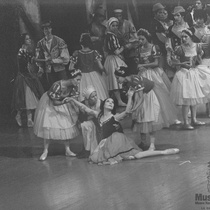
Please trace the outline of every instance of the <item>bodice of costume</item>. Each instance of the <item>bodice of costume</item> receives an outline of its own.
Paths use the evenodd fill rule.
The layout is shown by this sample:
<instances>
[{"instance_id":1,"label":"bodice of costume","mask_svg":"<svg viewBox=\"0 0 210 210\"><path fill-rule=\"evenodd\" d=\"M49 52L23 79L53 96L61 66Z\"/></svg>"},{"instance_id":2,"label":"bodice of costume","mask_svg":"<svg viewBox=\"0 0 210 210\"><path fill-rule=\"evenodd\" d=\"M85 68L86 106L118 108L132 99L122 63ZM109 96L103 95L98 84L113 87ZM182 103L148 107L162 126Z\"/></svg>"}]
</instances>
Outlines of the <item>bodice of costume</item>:
<instances>
[{"instance_id":1,"label":"bodice of costume","mask_svg":"<svg viewBox=\"0 0 210 210\"><path fill-rule=\"evenodd\" d=\"M76 68L80 69L82 72L83 73L87 73L95 71L99 71L98 70L97 60L101 60L102 58L100 54L95 50L91 50L86 52L81 50L79 50L74 52L72 57L70 58L75 64Z\"/></svg>"},{"instance_id":2,"label":"bodice of costume","mask_svg":"<svg viewBox=\"0 0 210 210\"><path fill-rule=\"evenodd\" d=\"M202 55L202 49L200 45L198 44L194 44L193 46L189 48L189 47L187 48L183 46L182 45L177 48L175 52L175 54L179 56L180 62L182 62L189 61L191 66L191 67L195 67L197 64L197 59L198 55Z\"/></svg>"},{"instance_id":3,"label":"bodice of costume","mask_svg":"<svg viewBox=\"0 0 210 210\"><path fill-rule=\"evenodd\" d=\"M118 38L115 34L111 32L107 32L107 33L105 37L105 51L110 55L114 55L115 50L119 49L121 46Z\"/></svg>"},{"instance_id":4,"label":"bodice of costume","mask_svg":"<svg viewBox=\"0 0 210 210\"><path fill-rule=\"evenodd\" d=\"M109 119L102 123L100 123L100 115L98 119L99 120L99 124L101 129L101 138L103 139L107 138L113 134L115 132L123 133L123 130L121 124L117 121L115 120L114 116L110 117Z\"/></svg>"},{"instance_id":5,"label":"bodice of costume","mask_svg":"<svg viewBox=\"0 0 210 210\"><path fill-rule=\"evenodd\" d=\"M61 101L67 97L71 97L77 95L78 95L78 87L76 86L71 86L67 87L62 84L62 80L55 82L48 91L48 95L52 100L56 100Z\"/></svg>"},{"instance_id":6,"label":"bodice of costume","mask_svg":"<svg viewBox=\"0 0 210 210\"><path fill-rule=\"evenodd\" d=\"M143 93L147 93L152 90L154 86L154 82L144 77L137 75L132 75L131 77L131 81L129 81L125 83L123 83L123 91L126 92L127 92L130 87L131 87L136 91L140 90L143 86L144 87L143 92Z\"/></svg>"},{"instance_id":7,"label":"bodice of costume","mask_svg":"<svg viewBox=\"0 0 210 210\"><path fill-rule=\"evenodd\" d=\"M28 51L21 48L18 53L18 59L19 71L22 73L28 73L29 71L29 67L32 62L32 60L33 54L29 52Z\"/></svg>"},{"instance_id":8,"label":"bodice of costume","mask_svg":"<svg viewBox=\"0 0 210 210\"><path fill-rule=\"evenodd\" d=\"M168 38L172 39L171 40L172 49L176 49L174 48L181 45L181 34L183 30L189 28L188 24L185 22L181 25L174 24L173 26L169 27L168 34Z\"/></svg>"},{"instance_id":9,"label":"bodice of costume","mask_svg":"<svg viewBox=\"0 0 210 210\"><path fill-rule=\"evenodd\" d=\"M155 58L161 53L157 50L159 49L154 45L150 45L152 46L149 48L144 52L142 52L142 48L138 48L139 62L141 64L148 64L154 62Z\"/></svg>"},{"instance_id":10,"label":"bodice of costume","mask_svg":"<svg viewBox=\"0 0 210 210\"><path fill-rule=\"evenodd\" d=\"M152 34L152 39L154 44L159 46L161 54L162 54L166 55L167 51L166 53L165 43L161 42L158 37L156 33L161 33L166 34L168 29L167 24L165 24L162 22L154 18L151 24L150 28L151 36Z\"/></svg>"}]
</instances>

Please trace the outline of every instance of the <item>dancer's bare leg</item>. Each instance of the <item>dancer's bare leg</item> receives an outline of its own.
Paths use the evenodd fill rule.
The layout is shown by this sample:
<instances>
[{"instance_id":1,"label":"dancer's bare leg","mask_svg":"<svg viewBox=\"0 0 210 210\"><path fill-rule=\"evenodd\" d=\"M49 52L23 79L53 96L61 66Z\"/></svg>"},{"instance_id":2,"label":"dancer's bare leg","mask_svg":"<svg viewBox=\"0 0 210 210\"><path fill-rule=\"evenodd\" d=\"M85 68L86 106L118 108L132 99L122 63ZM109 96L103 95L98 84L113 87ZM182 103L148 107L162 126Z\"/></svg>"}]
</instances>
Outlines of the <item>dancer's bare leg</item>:
<instances>
[{"instance_id":1,"label":"dancer's bare leg","mask_svg":"<svg viewBox=\"0 0 210 210\"><path fill-rule=\"evenodd\" d=\"M17 122L18 125L21 126L22 126L21 115L21 111L18 111L16 117L15 118Z\"/></svg>"},{"instance_id":2,"label":"dancer's bare leg","mask_svg":"<svg viewBox=\"0 0 210 210\"><path fill-rule=\"evenodd\" d=\"M48 139L44 139L44 150L42 154L39 159L41 161L43 161L47 158L49 145L50 144L50 140Z\"/></svg>"},{"instance_id":3,"label":"dancer's bare leg","mask_svg":"<svg viewBox=\"0 0 210 210\"><path fill-rule=\"evenodd\" d=\"M27 126L29 127L33 127L34 124L32 118L32 110L27 110Z\"/></svg>"},{"instance_id":4,"label":"dancer's bare leg","mask_svg":"<svg viewBox=\"0 0 210 210\"><path fill-rule=\"evenodd\" d=\"M152 133L150 133L150 145L149 150L154 151L155 149L155 139L154 132Z\"/></svg>"},{"instance_id":5,"label":"dancer's bare leg","mask_svg":"<svg viewBox=\"0 0 210 210\"><path fill-rule=\"evenodd\" d=\"M135 158L139 159L147 157L162 155L170 155L179 153L179 149L175 148L170 149L162 150L157 151L159 150L154 151L150 150L140 152L135 155Z\"/></svg>"},{"instance_id":6,"label":"dancer's bare leg","mask_svg":"<svg viewBox=\"0 0 210 210\"><path fill-rule=\"evenodd\" d=\"M70 145L70 141L69 140L65 140L64 142L65 148L65 155L69 157L74 157L77 155L74 153L70 150L70 146L68 145Z\"/></svg>"}]
</instances>

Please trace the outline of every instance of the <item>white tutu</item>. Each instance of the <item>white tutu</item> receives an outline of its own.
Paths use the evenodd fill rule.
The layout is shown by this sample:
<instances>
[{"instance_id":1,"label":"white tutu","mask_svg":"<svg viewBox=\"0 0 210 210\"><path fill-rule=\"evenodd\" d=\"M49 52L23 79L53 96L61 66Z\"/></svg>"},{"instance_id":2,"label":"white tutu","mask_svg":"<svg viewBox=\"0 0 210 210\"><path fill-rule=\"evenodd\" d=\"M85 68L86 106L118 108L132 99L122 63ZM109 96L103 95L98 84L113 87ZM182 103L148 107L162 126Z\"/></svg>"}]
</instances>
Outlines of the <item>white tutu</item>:
<instances>
[{"instance_id":1,"label":"white tutu","mask_svg":"<svg viewBox=\"0 0 210 210\"><path fill-rule=\"evenodd\" d=\"M174 78L172 82L172 86L170 95L175 104L180 105L195 105L204 103L208 102L210 94L210 70L207 66L203 65L198 65L197 67L188 69L184 68L182 68L176 73Z\"/></svg>"},{"instance_id":2,"label":"white tutu","mask_svg":"<svg viewBox=\"0 0 210 210\"><path fill-rule=\"evenodd\" d=\"M76 110L70 103L62 105L56 106L54 106L52 102L49 98L46 91L41 98L35 113L34 124L34 131L35 135L44 139L61 140L66 140L74 138L79 135L79 131L76 125L77 119L77 115Z\"/></svg>"},{"instance_id":3,"label":"white tutu","mask_svg":"<svg viewBox=\"0 0 210 210\"><path fill-rule=\"evenodd\" d=\"M117 68L121 66L123 66L127 67L127 65L125 63L119 56L115 55L108 55L106 58L104 65L104 67L106 70L108 74L106 77L106 82L108 90L117 90L121 88L117 81L114 73Z\"/></svg>"}]
</instances>

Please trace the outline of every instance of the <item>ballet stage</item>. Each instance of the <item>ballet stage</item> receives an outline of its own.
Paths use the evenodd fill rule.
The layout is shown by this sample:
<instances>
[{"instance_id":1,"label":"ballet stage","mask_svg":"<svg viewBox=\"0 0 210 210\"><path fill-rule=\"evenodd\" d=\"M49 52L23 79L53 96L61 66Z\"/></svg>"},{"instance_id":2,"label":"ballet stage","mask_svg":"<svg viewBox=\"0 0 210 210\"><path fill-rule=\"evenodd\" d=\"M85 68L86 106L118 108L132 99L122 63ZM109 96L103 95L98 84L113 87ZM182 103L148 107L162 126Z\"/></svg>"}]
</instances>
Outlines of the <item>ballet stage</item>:
<instances>
[{"instance_id":1,"label":"ballet stage","mask_svg":"<svg viewBox=\"0 0 210 210\"><path fill-rule=\"evenodd\" d=\"M207 122L206 126L198 127L192 131L181 130L181 126L174 126L157 132L157 149L164 149L172 147L176 147L180 149L180 153L176 155L151 157L143 159L128 161L124 161L118 164L110 166L98 166L87 162L87 159L79 159L64 156L64 146L59 143L52 143L50 146L49 156L46 161L41 162L37 160L42 152L43 146L42 140L34 136L32 128L18 128L15 123L2 123L0 129L0 210L193 210L210 209L210 128L209 119L204 116L205 110L201 107L198 113L198 119ZM137 135L130 130L130 118L126 118L122 123L126 134L138 141ZM73 152L79 152L82 148L82 139L80 135L78 138L72 141L71 148Z\"/></svg>"}]
</instances>

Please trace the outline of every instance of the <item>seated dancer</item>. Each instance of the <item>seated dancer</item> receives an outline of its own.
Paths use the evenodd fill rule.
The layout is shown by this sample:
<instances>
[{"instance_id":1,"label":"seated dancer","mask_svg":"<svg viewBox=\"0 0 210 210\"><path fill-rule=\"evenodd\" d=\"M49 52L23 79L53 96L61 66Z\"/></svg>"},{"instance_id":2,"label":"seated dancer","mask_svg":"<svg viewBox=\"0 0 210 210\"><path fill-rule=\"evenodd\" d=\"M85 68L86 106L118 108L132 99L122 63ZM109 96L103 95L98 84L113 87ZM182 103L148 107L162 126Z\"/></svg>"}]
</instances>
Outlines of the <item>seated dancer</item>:
<instances>
[{"instance_id":1,"label":"seated dancer","mask_svg":"<svg viewBox=\"0 0 210 210\"><path fill-rule=\"evenodd\" d=\"M81 110L79 112L78 119L80 123L83 137L84 145L83 150L76 156L79 158L88 158L91 153L95 150L98 145L98 142L99 138L97 130L98 126L97 119L92 116L87 114L85 111ZM83 95L85 99L85 100L81 102L91 109L99 112L100 111L100 107L102 100L99 99L96 91L94 87L90 85L83 91Z\"/></svg>"},{"instance_id":2,"label":"seated dancer","mask_svg":"<svg viewBox=\"0 0 210 210\"><path fill-rule=\"evenodd\" d=\"M35 113L34 127L34 131L35 135L39 137L44 139L44 149L43 153L40 157L41 162L47 158L50 140L59 140L64 142L66 152L66 156L76 156L70 149L69 144L69 140L74 138L79 135L79 131L76 124L78 116L76 107L72 104L66 102L66 97L78 97L78 93L77 91L80 80L82 75L80 70L76 69L67 72L68 79L60 80L54 83L50 89L50 90L45 93L41 98Z\"/></svg>"},{"instance_id":3,"label":"seated dancer","mask_svg":"<svg viewBox=\"0 0 210 210\"><path fill-rule=\"evenodd\" d=\"M90 161L99 165L110 164L115 164L125 159L138 159L151 156L162 155L168 155L177 154L180 150L176 148L157 151L150 150L148 151L143 151L130 139L123 133L123 130L119 122L121 120L128 115L131 111L131 107L132 99L134 92L135 91L130 88L128 92L128 102L125 111L119 114L115 114L115 106L113 98L108 98L104 100L101 106L101 110L100 112L92 110L83 104L72 98L66 99L69 101L74 101L76 105L77 105L87 113L96 117L100 126L101 134L101 140L98 146L90 156Z\"/></svg>"},{"instance_id":4,"label":"seated dancer","mask_svg":"<svg viewBox=\"0 0 210 210\"><path fill-rule=\"evenodd\" d=\"M127 68L123 66L115 70L115 75L118 82L124 86L127 90L131 87L136 90L134 97L134 106L132 115L133 125L134 130L139 132L141 135L142 143L144 138L145 140L148 133L150 137L150 143L149 150L155 150L155 131L161 130L163 127L168 127L173 124L177 118L177 111L175 106L170 99L169 94L166 88L163 88L163 84L149 80L153 78L147 77L146 73L144 76L138 75L131 75L129 76Z\"/></svg>"}]
</instances>

